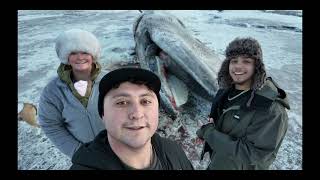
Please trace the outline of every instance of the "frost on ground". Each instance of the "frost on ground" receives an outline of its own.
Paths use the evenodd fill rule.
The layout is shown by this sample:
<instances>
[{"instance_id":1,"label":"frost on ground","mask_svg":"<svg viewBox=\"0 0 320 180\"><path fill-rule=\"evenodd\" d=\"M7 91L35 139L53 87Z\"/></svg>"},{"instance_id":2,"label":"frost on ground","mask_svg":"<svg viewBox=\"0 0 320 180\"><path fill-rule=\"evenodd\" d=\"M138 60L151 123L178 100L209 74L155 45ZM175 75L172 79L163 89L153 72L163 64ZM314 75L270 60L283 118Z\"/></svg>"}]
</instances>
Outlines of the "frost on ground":
<instances>
[{"instance_id":1,"label":"frost on ground","mask_svg":"<svg viewBox=\"0 0 320 180\"><path fill-rule=\"evenodd\" d=\"M263 50L264 61L268 74L288 93L291 109L288 113L289 119L289 127L275 161L270 168L274 170L302 170L302 31L302 11L213 11L188 11L169 11L179 18L193 34L197 38L213 50L223 59L224 50L228 43L236 37L252 36L260 42ZM54 38L64 30L72 28L81 28L93 32L101 42L102 50L101 64L105 72L113 63L120 63L136 62L132 55L134 46L132 27L135 18L139 15L139 11L43 11L31 10L29 11L18 11L18 113L22 108L22 102L29 102L38 105L40 94L45 85L55 76L59 62L54 50ZM210 161L207 153L203 161L199 162L202 145L195 145L196 131L199 127L198 121L202 122L206 121L211 107L211 103L189 92L188 102L181 107L181 115L173 122L161 108L158 132L161 136L176 140L183 148L196 170L204 170ZM69 169L71 165L70 159L58 150L54 146L41 130L30 126L24 122L18 121L18 165L17 169L22 170L40 169L47 170Z\"/></svg>"},{"instance_id":2,"label":"frost on ground","mask_svg":"<svg viewBox=\"0 0 320 180\"><path fill-rule=\"evenodd\" d=\"M39 128L32 127L24 122L19 122L18 130L19 134L18 139L18 169L23 170L37 170L41 169L46 170L46 169L59 170L67 169L71 166L71 162L68 157L59 151L50 141Z\"/></svg>"},{"instance_id":3,"label":"frost on ground","mask_svg":"<svg viewBox=\"0 0 320 180\"><path fill-rule=\"evenodd\" d=\"M207 120L207 116L206 112L209 112L211 106L210 102L204 100L199 97L195 98L195 94L190 95L188 103L182 106L180 116L174 121L164 113L164 111L160 108L160 115L158 132L162 137L166 137L177 141L183 148L188 157L196 170L205 170L209 162L209 157L208 152L200 162L200 155L203 145L195 146L196 130L200 127L197 121L204 122ZM19 131L18 146L19 152L18 160L19 164L18 169L54 169L59 170L68 169L71 165L70 159L66 156L57 150L47 137L43 133L40 129L32 127L24 122L19 122ZM302 168L302 133L301 126L290 126L275 161L270 168L272 170L296 170ZM295 121L295 118L289 112L289 119Z\"/></svg>"}]
</instances>

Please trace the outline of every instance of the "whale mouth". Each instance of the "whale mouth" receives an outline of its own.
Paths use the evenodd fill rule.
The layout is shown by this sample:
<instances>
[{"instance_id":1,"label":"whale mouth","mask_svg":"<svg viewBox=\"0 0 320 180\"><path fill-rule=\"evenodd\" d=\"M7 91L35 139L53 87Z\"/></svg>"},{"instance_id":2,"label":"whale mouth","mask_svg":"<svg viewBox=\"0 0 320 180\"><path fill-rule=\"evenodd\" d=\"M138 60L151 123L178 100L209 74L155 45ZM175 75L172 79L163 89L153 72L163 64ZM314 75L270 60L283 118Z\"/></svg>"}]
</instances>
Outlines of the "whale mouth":
<instances>
[{"instance_id":1,"label":"whale mouth","mask_svg":"<svg viewBox=\"0 0 320 180\"><path fill-rule=\"evenodd\" d=\"M160 98L161 104L168 113L175 117L179 114L179 107L180 107L187 102L190 91L209 101L211 101L218 89L216 80L217 72L217 67L221 65L216 65L219 60L218 56L215 54L199 40L191 36L189 31L187 31L183 23L175 17L167 14L150 13L148 14L142 14L135 22L134 27L135 51L141 67L152 71L159 76L161 83ZM209 64L213 62L214 65Z\"/></svg>"},{"instance_id":2,"label":"whale mouth","mask_svg":"<svg viewBox=\"0 0 320 180\"><path fill-rule=\"evenodd\" d=\"M171 56L154 43L151 43L147 48L145 53L147 58L150 63L149 64L149 69L152 71L157 73L161 81L162 85L162 91L164 91L165 96L168 98L174 110L178 110L178 108L187 102L188 98L189 91L187 85L180 79L179 75L177 75L175 70L170 67L171 64L174 60Z\"/></svg>"}]
</instances>

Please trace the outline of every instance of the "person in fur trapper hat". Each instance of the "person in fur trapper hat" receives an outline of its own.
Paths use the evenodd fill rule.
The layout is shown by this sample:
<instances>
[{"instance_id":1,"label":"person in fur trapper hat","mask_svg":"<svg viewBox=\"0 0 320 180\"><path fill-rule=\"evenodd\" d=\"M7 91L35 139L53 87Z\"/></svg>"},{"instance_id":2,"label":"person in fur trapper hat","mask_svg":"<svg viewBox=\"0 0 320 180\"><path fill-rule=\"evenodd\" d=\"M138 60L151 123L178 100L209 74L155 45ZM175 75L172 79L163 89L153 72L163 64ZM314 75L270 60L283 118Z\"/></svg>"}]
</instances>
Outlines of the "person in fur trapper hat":
<instances>
[{"instance_id":1,"label":"person in fur trapper hat","mask_svg":"<svg viewBox=\"0 0 320 180\"><path fill-rule=\"evenodd\" d=\"M211 161L208 167L209 170L231 170L235 169L240 170L267 170L274 160L288 128L288 118L286 108L290 109L287 96L284 90L275 83L271 77L266 77L266 73L263 61L263 56L261 47L257 40L250 38L236 38L226 48L226 57L221 66L218 76L218 83L220 87L213 101L209 118L209 123L202 126L197 132L197 136L205 142L201 156L201 160L206 152L210 152Z\"/></svg>"},{"instance_id":2,"label":"person in fur trapper hat","mask_svg":"<svg viewBox=\"0 0 320 180\"><path fill-rule=\"evenodd\" d=\"M104 125L99 115L97 108L98 99L99 95L98 86L103 75L101 72L101 66L98 61L100 57L101 49L98 39L90 32L79 29L72 29L61 33L56 40L55 49L58 57L61 63L57 70L58 76L48 83L42 92L39 104L39 124L46 135L58 149L71 158L76 150L83 144L93 140L100 131L104 129Z\"/></svg>"}]
</instances>

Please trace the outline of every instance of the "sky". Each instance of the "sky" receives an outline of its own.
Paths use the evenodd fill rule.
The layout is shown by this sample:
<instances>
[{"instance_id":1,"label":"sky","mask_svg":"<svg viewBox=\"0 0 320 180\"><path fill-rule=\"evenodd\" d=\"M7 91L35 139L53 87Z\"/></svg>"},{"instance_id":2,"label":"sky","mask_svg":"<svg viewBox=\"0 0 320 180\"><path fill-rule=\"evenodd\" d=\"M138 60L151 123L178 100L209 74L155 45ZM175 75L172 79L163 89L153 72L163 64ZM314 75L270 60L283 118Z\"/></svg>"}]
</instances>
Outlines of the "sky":
<instances>
[{"instance_id":1,"label":"sky","mask_svg":"<svg viewBox=\"0 0 320 180\"><path fill-rule=\"evenodd\" d=\"M291 109L288 111L289 121L288 131L275 161L270 169L302 169L302 35L303 31L302 22L302 11L298 11L299 16L278 14L274 13L259 11L226 10L221 12L213 10L202 11L188 10L171 10L167 12L179 18L185 25L192 35L204 43L223 60L225 47L236 37L252 37L258 40L262 47L264 62L267 71L267 75L272 77L288 94ZM29 102L37 106L42 90L51 79L55 77L60 62L56 54L54 40L61 32L73 28L79 28L87 30L95 34L101 43L102 49L101 63L104 71L107 71L107 67L118 62L128 62L133 61L134 42L132 28L134 20L141 13L137 10L122 10L64 11L48 10L44 11L34 10L19 10L18 15L18 107L17 112L21 111L23 102ZM69 159L55 148L40 129L34 128L24 122L18 121L18 169L68 169L71 164ZM210 102L202 103L195 97L190 99L190 104L194 103L191 112L187 104L182 110L182 116L172 123L165 113L161 112L159 128L167 127L165 136L177 140L183 147L187 155L191 160L196 169L205 169L209 159L201 162L197 159L202 147L196 147L192 144L197 127L196 120L204 118L210 109ZM187 135L183 136L181 127L187 128Z\"/></svg>"}]
</instances>

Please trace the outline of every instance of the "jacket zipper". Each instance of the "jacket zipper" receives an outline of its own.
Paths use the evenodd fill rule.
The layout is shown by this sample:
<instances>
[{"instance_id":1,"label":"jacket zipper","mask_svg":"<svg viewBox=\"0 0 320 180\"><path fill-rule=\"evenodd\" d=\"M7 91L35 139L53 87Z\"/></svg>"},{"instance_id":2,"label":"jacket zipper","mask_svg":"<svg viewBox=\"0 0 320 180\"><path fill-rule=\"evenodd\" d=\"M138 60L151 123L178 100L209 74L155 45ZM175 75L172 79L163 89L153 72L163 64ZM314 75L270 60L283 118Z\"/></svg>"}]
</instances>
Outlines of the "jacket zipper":
<instances>
[{"instance_id":1,"label":"jacket zipper","mask_svg":"<svg viewBox=\"0 0 320 180\"><path fill-rule=\"evenodd\" d=\"M92 132L94 138L95 136L95 134L92 124L89 113L88 108L89 110L89 105L91 104L90 101L92 97L91 95L92 95L94 88L94 81L92 81L92 84L91 93L90 93L87 105L87 109L86 107L85 109L88 119Z\"/></svg>"}]
</instances>

